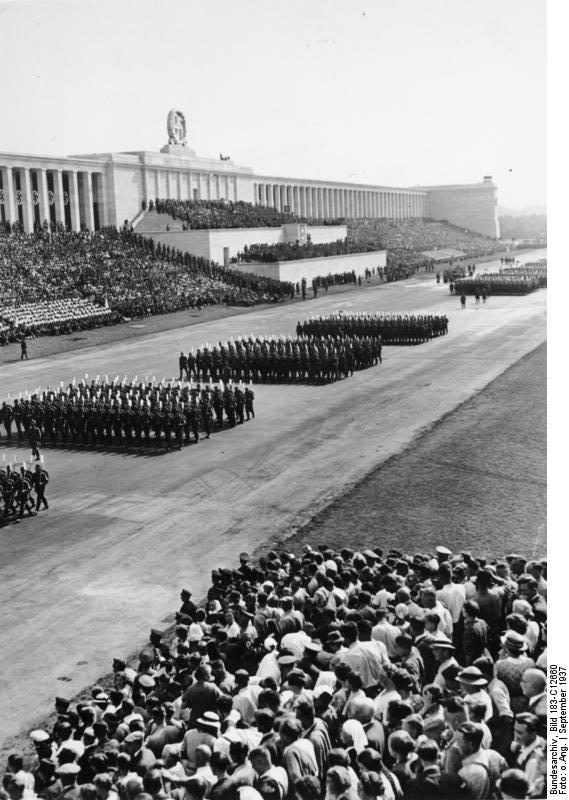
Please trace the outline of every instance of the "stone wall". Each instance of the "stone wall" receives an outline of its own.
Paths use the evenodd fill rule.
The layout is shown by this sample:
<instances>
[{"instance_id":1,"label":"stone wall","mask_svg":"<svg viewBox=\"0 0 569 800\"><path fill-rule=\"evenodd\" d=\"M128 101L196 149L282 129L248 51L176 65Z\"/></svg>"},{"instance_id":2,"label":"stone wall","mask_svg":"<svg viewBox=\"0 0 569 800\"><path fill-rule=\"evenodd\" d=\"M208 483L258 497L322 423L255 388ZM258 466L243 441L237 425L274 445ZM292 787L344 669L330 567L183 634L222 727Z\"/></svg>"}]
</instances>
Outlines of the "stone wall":
<instances>
[{"instance_id":1,"label":"stone wall","mask_svg":"<svg viewBox=\"0 0 569 800\"><path fill-rule=\"evenodd\" d=\"M227 229L192 230L188 231L145 231L141 234L156 241L192 254L213 260L222 265L226 262L226 256L229 261L247 246L253 244L277 244L290 240L285 235L285 227L290 237L292 225L276 228ZM319 226L307 228L313 243L324 243L346 238L346 226Z\"/></svg>"},{"instance_id":2,"label":"stone wall","mask_svg":"<svg viewBox=\"0 0 569 800\"><path fill-rule=\"evenodd\" d=\"M490 179L485 179L482 183L469 185L422 187L428 189L426 208L426 217L436 220L445 220L453 224L493 238L499 238L499 226L497 216L496 188Z\"/></svg>"},{"instance_id":3,"label":"stone wall","mask_svg":"<svg viewBox=\"0 0 569 800\"><path fill-rule=\"evenodd\" d=\"M364 277L366 268L371 269L386 266L386 251L376 251L372 252L351 254L266 264L259 264L253 263L233 265L231 266L243 272L252 272L260 276L296 283L305 278L309 286L313 278L330 274L336 274L355 270L357 276Z\"/></svg>"}]
</instances>

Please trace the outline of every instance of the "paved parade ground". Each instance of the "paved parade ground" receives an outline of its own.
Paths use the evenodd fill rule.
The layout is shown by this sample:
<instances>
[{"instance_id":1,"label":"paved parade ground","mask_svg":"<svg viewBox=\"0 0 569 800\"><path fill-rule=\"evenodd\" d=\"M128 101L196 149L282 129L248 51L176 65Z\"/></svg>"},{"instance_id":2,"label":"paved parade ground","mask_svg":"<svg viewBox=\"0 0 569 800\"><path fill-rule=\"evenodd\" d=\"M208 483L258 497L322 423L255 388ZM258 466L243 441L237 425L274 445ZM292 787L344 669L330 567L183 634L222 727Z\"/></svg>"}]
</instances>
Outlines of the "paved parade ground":
<instances>
[{"instance_id":1,"label":"paved parade ground","mask_svg":"<svg viewBox=\"0 0 569 800\"><path fill-rule=\"evenodd\" d=\"M133 339L1 367L3 396L82 377L109 374L167 377L176 374L178 351L247 334L293 334L299 318L339 311L362 311L447 313L450 334L417 347L385 347L383 365L356 373L352 378L325 386L256 386L255 420L212 435L211 440L170 453L153 449L45 448L50 510L0 529L0 647L10 668L0 688L0 712L6 737L46 716L57 693L71 696L108 670L113 656L124 656L143 643L150 625L156 625L177 607L179 589L185 585L199 598L206 589L211 568L234 564L241 549L249 551L300 526L385 460L402 451L416 436L475 394L546 340L546 290L523 297L495 297L478 306L470 297L465 310L431 274L402 282L321 296L317 300L257 311ZM29 449L1 440L0 453L29 457ZM422 546L421 530L404 545L410 549Z\"/></svg>"}]
</instances>

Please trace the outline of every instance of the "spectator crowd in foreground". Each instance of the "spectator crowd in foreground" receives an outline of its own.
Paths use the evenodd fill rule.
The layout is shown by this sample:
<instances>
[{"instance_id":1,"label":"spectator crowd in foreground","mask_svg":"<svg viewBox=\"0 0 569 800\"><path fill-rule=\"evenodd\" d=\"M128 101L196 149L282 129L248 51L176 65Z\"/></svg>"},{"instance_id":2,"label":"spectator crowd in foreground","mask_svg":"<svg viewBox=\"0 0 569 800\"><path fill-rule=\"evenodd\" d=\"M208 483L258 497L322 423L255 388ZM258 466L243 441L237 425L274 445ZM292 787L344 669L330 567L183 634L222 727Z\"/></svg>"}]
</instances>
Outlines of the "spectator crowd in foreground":
<instances>
[{"instance_id":1,"label":"spectator crowd in foreground","mask_svg":"<svg viewBox=\"0 0 569 800\"><path fill-rule=\"evenodd\" d=\"M4 797L15 800L192 800L369 800L407 798L545 798L547 563L513 554L495 561L438 547L434 553L407 555L397 550L304 547L302 554L270 551L255 564L242 552L239 569L214 569L206 601L195 605L190 591L183 589L174 631L153 630L133 666L116 657L108 689L95 685L88 701L73 704L65 697L56 698L57 722L29 733L37 754L29 763L17 752L9 756L3 780Z\"/></svg>"}]
</instances>

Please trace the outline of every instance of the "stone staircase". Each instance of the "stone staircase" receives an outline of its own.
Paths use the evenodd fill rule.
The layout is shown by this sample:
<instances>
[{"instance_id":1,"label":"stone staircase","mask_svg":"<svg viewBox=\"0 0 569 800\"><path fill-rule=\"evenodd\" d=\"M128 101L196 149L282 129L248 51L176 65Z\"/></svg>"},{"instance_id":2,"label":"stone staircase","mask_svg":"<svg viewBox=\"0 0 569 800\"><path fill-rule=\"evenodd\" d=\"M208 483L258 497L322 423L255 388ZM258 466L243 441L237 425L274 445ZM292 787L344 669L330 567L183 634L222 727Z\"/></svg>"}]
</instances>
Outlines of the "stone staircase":
<instances>
[{"instance_id":1,"label":"stone staircase","mask_svg":"<svg viewBox=\"0 0 569 800\"><path fill-rule=\"evenodd\" d=\"M133 223L136 233L143 234L149 233L166 232L168 225L169 231L183 231L182 220L178 220L165 213L159 214L154 210L144 212L143 216L137 221Z\"/></svg>"}]
</instances>

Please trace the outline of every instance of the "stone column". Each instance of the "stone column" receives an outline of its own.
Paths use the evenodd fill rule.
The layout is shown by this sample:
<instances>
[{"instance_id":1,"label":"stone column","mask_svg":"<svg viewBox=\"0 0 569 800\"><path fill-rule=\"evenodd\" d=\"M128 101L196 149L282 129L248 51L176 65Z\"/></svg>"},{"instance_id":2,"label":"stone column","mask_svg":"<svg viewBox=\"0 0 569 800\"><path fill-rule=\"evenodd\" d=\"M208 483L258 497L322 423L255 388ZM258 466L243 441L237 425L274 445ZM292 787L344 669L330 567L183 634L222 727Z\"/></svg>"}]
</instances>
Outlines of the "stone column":
<instances>
[{"instance_id":1,"label":"stone column","mask_svg":"<svg viewBox=\"0 0 569 800\"><path fill-rule=\"evenodd\" d=\"M44 220L47 220L48 224L50 223L50 218L47 179L47 174L45 168L36 170L38 190L40 215L40 224L43 224Z\"/></svg>"},{"instance_id":2,"label":"stone column","mask_svg":"<svg viewBox=\"0 0 569 800\"><path fill-rule=\"evenodd\" d=\"M5 167L2 174L3 182L5 212L6 220L12 223L18 221L18 216L16 208L14 183L12 167Z\"/></svg>"},{"instance_id":3,"label":"stone column","mask_svg":"<svg viewBox=\"0 0 569 800\"><path fill-rule=\"evenodd\" d=\"M20 168L21 203L22 205L24 228L26 232L33 232L34 222L33 205L33 201L30 172L29 168Z\"/></svg>"},{"instance_id":4,"label":"stone column","mask_svg":"<svg viewBox=\"0 0 569 800\"><path fill-rule=\"evenodd\" d=\"M93 193L92 188L92 176L91 172L82 172L83 193L84 201L85 224L90 231L94 231Z\"/></svg>"},{"instance_id":5,"label":"stone column","mask_svg":"<svg viewBox=\"0 0 569 800\"><path fill-rule=\"evenodd\" d=\"M55 170L53 173L54 196L56 221L61 222L65 227L65 210L63 186L63 174L61 170Z\"/></svg>"},{"instance_id":6,"label":"stone column","mask_svg":"<svg viewBox=\"0 0 569 800\"><path fill-rule=\"evenodd\" d=\"M73 231L79 231L81 226L80 221L79 200L78 177L77 170L71 170L69 173L69 179L68 183L69 187L69 201L70 209L71 227Z\"/></svg>"}]
</instances>

